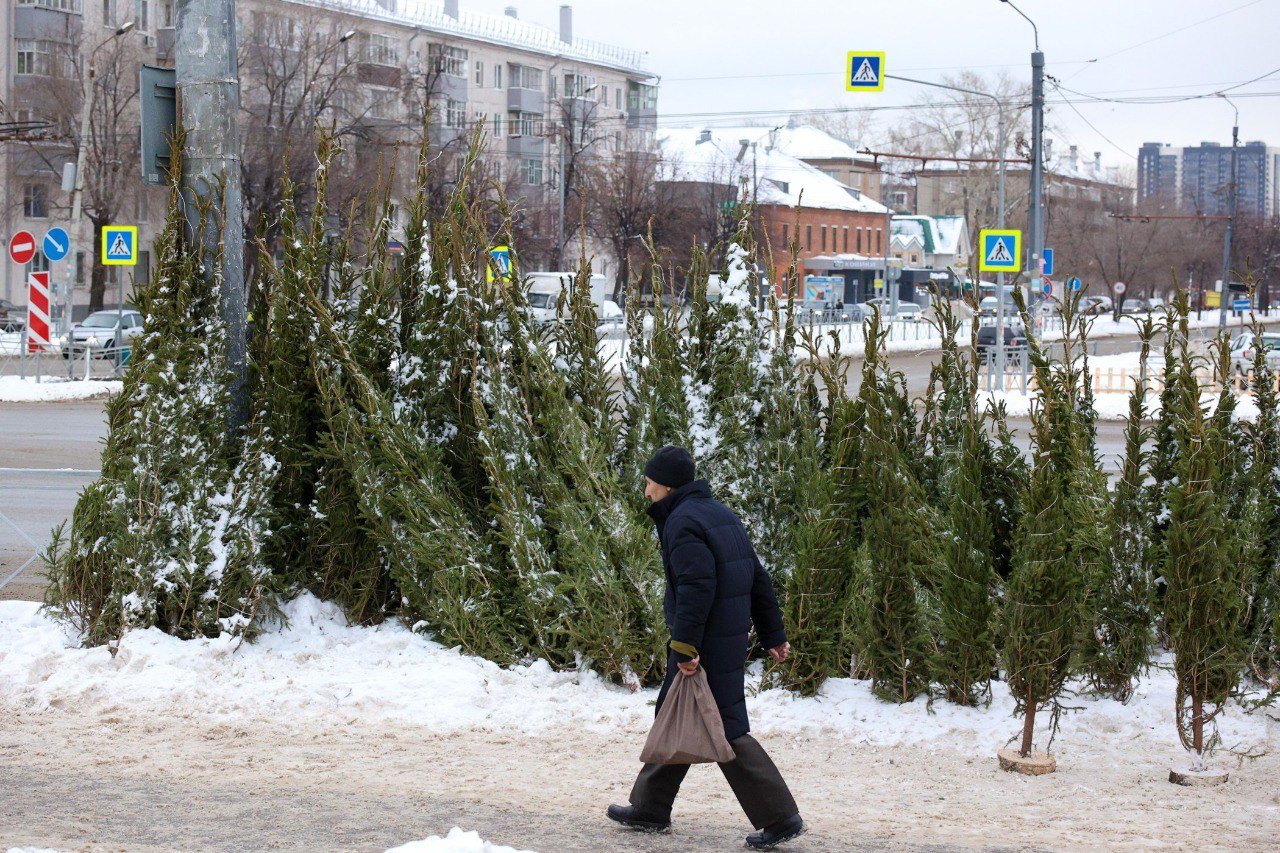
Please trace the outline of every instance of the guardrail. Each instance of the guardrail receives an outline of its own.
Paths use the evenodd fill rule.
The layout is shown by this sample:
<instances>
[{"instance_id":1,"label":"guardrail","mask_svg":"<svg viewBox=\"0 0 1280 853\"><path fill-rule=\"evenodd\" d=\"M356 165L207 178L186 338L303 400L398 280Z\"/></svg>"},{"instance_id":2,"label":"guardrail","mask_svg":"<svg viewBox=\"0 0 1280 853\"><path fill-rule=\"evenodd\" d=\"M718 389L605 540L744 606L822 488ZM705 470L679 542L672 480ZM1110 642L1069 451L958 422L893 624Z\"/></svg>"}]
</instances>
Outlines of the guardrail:
<instances>
[{"instance_id":1,"label":"guardrail","mask_svg":"<svg viewBox=\"0 0 1280 853\"><path fill-rule=\"evenodd\" d=\"M73 353L64 353L59 345L23 349L23 342L18 334L0 335L0 376L14 376L26 378L38 383L47 379L56 381L79 380L105 380L120 379L129 362L132 347L125 345L117 348L112 344L99 348L80 347Z\"/></svg>"}]
</instances>

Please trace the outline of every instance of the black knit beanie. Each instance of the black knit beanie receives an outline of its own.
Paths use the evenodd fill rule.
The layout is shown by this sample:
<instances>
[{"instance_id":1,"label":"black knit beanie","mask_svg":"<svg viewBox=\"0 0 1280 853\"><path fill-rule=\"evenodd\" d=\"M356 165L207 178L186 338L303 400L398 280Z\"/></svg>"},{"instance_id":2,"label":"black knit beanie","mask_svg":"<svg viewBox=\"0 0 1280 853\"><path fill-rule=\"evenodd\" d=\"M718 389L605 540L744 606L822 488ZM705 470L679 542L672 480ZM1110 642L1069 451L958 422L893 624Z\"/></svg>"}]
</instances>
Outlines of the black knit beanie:
<instances>
[{"instance_id":1,"label":"black knit beanie","mask_svg":"<svg viewBox=\"0 0 1280 853\"><path fill-rule=\"evenodd\" d=\"M644 474L657 483L675 489L692 482L695 475L695 462L688 451L678 446L667 445L660 448L645 465Z\"/></svg>"}]
</instances>

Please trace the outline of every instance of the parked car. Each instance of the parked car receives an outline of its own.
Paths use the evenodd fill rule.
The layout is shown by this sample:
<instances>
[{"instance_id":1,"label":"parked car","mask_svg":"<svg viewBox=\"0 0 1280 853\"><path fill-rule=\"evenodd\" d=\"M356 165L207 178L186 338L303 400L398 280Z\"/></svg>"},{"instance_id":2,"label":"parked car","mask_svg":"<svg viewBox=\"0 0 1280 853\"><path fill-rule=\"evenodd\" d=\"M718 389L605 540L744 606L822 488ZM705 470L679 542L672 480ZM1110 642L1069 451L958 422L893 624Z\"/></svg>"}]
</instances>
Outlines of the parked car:
<instances>
[{"instance_id":1,"label":"parked car","mask_svg":"<svg viewBox=\"0 0 1280 853\"><path fill-rule=\"evenodd\" d=\"M1078 309L1079 313L1093 316L1107 314L1113 312L1113 303L1110 297L1102 296L1086 296L1081 298L1078 304Z\"/></svg>"},{"instance_id":2,"label":"parked car","mask_svg":"<svg viewBox=\"0 0 1280 853\"><path fill-rule=\"evenodd\" d=\"M620 306L610 300L603 300L597 309L598 317L597 333L602 338L625 337L625 315Z\"/></svg>"},{"instance_id":3,"label":"parked car","mask_svg":"<svg viewBox=\"0 0 1280 853\"><path fill-rule=\"evenodd\" d=\"M1124 300L1121 307L1121 313L1127 315L1141 314L1147 312L1148 306L1145 300L1137 298L1130 298Z\"/></svg>"},{"instance_id":4,"label":"parked car","mask_svg":"<svg viewBox=\"0 0 1280 853\"><path fill-rule=\"evenodd\" d=\"M1152 313L1161 312L1166 310L1166 305L1163 299L1159 297L1152 297L1146 300L1148 308Z\"/></svg>"},{"instance_id":5,"label":"parked car","mask_svg":"<svg viewBox=\"0 0 1280 853\"><path fill-rule=\"evenodd\" d=\"M897 313L893 314L893 307L889 298L885 297L877 297L862 304L862 312L864 317L870 316L873 311L873 306L879 308L882 318L894 320L905 320L916 321L923 319L923 308L915 302L900 299L896 307Z\"/></svg>"},{"instance_id":6,"label":"parked car","mask_svg":"<svg viewBox=\"0 0 1280 853\"><path fill-rule=\"evenodd\" d=\"M1230 356L1233 370L1238 375L1248 375L1253 369L1257 337L1252 331L1246 331L1237 336L1231 343ZM1268 367L1273 370L1280 370L1280 333L1263 333L1261 343L1265 350L1265 357Z\"/></svg>"},{"instance_id":7,"label":"parked car","mask_svg":"<svg viewBox=\"0 0 1280 853\"><path fill-rule=\"evenodd\" d=\"M25 326L27 312L24 308L20 308L8 300L0 298L0 332L14 332L21 331Z\"/></svg>"},{"instance_id":8,"label":"parked car","mask_svg":"<svg viewBox=\"0 0 1280 853\"><path fill-rule=\"evenodd\" d=\"M77 357L87 354L102 357L114 356L116 351L117 329L119 325L119 337L121 348L127 348L142 332L142 315L135 309L126 309L122 311L106 310L92 313L82 322L74 325L69 335L63 335L60 341L64 358Z\"/></svg>"},{"instance_id":9,"label":"parked car","mask_svg":"<svg viewBox=\"0 0 1280 853\"><path fill-rule=\"evenodd\" d=\"M990 350L995 350L997 343L997 325L991 324L979 327L975 346L980 354L985 354ZM1005 348L1013 348L1026 346L1027 342L1026 334L1020 323L1012 322L1003 326Z\"/></svg>"}]
</instances>

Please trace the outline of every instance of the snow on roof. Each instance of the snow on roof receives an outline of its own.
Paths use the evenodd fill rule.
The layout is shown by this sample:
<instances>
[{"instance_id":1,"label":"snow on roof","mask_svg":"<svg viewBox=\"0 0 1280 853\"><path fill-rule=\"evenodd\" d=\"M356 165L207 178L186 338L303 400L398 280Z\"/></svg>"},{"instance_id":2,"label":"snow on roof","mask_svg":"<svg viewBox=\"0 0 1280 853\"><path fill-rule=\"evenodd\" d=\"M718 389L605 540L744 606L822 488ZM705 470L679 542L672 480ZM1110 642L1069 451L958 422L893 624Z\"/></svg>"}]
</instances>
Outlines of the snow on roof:
<instances>
[{"instance_id":1,"label":"snow on roof","mask_svg":"<svg viewBox=\"0 0 1280 853\"><path fill-rule=\"evenodd\" d=\"M777 132L777 147L791 156L806 160L848 159L857 161L872 162L873 158L868 155L858 153L852 143L810 126L785 127Z\"/></svg>"},{"instance_id":2,"label":"snow on roof","mask_svg":"<svg viewBox=\"0 0 1280 853\"><path fill-rule=\"evenodd\" d=\"M925 252L932 253L937 251L938 240L934 222L931 217L919 215L895 215L891 223L891 235L907 238L914 237L918 239Z\"/></svg>"},{"instance_id":3,"label":"snow on roof","mask_svg":"<svg viewBox=\"0 0 1280 853\"><path fill-rule=\"evenodd\" d=\"M885 214L885 207L794 156L766 143L770 130L757 128L663 128L658 130L656 136L672 180L727 184L736 184L743 176L749 180L754 166L757 182L757 195L761 203L792 207L840 210ZM742 154L742 140L758 142L754 154L749 148Z\"/></svg>"},{"instance_id":4,"label":"snow on roof","mask_svg":"<svg viewBox=\"0 0 1280 853\"><path fill-rule=\"evenodd\" d=\"M933 216L934 226L937 236L937 253L941 254L956 255L961 254L962 244L967 234L967 223L964 216L958 215Z\"/></svg>"},{"instance_id":5,"label":"snow on roof","mask_svg":"<svg viewBox=\"0 0 1280 853\"><path fill-rule=\"evenodd\" d=\"M648 55L644 52L574 37L571 44L561 41L559 31L533 22L507 16L460 10L456 18L446 14L442 4L436 0L292 0L301 4L333 9L364 17L423 29L585 62L603 65L647 77L655 76L647 69Z\"/></svg>"}]
</instances>

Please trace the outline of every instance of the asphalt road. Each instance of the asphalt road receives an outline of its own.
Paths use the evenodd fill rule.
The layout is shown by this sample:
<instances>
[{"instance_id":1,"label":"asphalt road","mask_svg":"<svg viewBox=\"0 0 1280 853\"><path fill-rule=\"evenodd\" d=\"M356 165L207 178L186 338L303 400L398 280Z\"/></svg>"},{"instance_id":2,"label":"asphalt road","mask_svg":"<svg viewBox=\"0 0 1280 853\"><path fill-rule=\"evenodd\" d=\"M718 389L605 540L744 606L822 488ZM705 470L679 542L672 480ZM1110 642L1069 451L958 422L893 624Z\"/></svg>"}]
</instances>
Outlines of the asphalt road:
<instances>
[{"instance_id":1,"label":"asphalt road","mask_svg":"<svg viewBox=\"0 0 1280 853\"><path fill-rule=\"evenodd\" d=\"M57 403L0 403L0 599L18 598L38 600L43 594L42 563L33 557L49 543L53 527L69 518L79 491L97 476L101 440L107 431L102 400Z\"/></svg>"}]
</instances>

